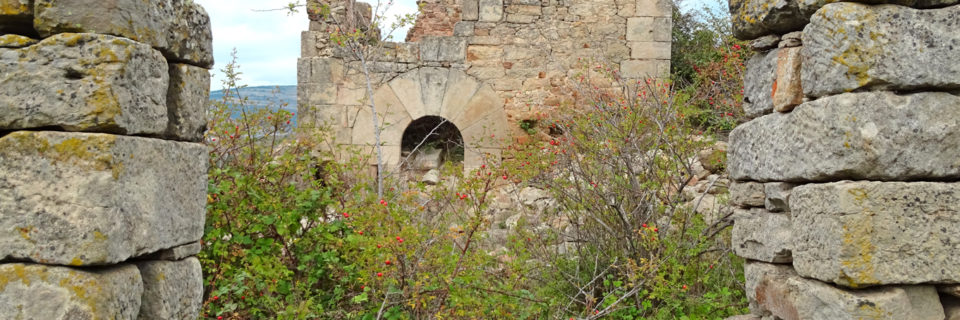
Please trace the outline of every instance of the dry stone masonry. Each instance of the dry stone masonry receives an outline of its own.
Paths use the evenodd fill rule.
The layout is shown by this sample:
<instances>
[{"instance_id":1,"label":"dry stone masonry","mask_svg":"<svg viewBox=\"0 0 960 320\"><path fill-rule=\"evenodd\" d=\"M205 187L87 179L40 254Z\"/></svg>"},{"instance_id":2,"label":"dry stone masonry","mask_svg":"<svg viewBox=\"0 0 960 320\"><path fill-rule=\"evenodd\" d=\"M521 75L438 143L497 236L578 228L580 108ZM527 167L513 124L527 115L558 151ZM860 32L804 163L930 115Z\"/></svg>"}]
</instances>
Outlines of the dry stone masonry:
<instances>
[{"instance_id":1,"label":"dry stone masonry","mask_svg":"<svg viewBox=\"0 0 960 320\"><path fill-rule=\"evenodd\" d=\"M199 252L205 214L207 150L201 142L206 125L205 112L213 60L209 18L203 8L188 0L0 0L0 319L197 319L202 297L201 267L195 255Z\"/></svg>"},{"instance_id":2,"label":"dry stone masonry","mask_svg":"<svg viewBox=\"0 0 960 320\"><path fill-rule=\"evenodd\" d=\"M374 99L384 132L382 136L386 165L400 162L402 135L409 124L426 116L439 116L453 123L462 134L465 145L465 167L478 167L485 155L498 159L503 147L526 134L519 126L523 120L536 120L539 113L548 113L575 97L566 86L586 61L600 61L629 78L657 77L669 73L671 29L671 2L666 0L420 0L423 10L407 37L412 42L384 43L384 50L367 59L375 87ZM355 59L329 39L338 26L330 18L310 13L310 30L302 33L302 52L299 64L299 111L302 127L327 122L333 126L337 144L370 149L375 145L372 118L365 95L365 82ZM342 22L357 21L356 26L363 28L369 24L370 6L362 3L348 11L348 0L321 1L311 0L308 6L328 5L335 16L353 12L362 19L336 19Z\"/></svg>"},{"instance_id":3,"label":"dry stone masonry","mask_svg":"<svg viewBox=\"0 0 960 320\"><path fill-rule=\"evenodd\" d=\"M757 319L960 319L960 303L957 292L960 282L960 214L957 207L960 191L960 73L960 37L956 31L960 24L960 7L955 0L929 1L924 0L844 2L808 0L731 0L730 5L734 32L738 38L749 41L757 54L748 61L745 82L745 112L753 119L731 132L728 159L731 203L740 207L736 215L732 241L738 255L746 259L746 288L752 316Z\"/></svg>"}]
</instances>

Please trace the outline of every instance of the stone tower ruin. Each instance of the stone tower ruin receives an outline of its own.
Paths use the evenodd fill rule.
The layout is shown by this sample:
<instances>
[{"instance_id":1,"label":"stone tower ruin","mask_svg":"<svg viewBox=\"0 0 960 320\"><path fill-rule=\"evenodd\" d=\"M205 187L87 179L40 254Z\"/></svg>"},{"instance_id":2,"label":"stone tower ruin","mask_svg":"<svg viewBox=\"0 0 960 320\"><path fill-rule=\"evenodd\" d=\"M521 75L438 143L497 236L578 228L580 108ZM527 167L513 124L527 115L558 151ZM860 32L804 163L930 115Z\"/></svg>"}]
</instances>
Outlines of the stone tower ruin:
<instances>
[{"instance_id":1,"label":"stone tower ruin","mask_svg":"<svg viewBox=\"0 0 960 320\"><path fill-rule=\"evenodd\" d=\"M755 319L960 319L960 157L960 32L960 7L956 0L928 1L873 1L869 4L808 0L731 0L730 7L735 35L760 52L747 63L745 112L755 118L732 131L728 159L729 175L738 182L730 186L731 201L741 207L733 229L733 246L746 263L746 291Z\"/></svg>"},{"instance_id":2,"label":"stone tower ruin","mask_svg":"<svg viewBox=\"0 0 960 320\"><path fill-rule=\"evenodd\" d=\"M374 97L381 123L385 165L399 164L405 131L412 125L432 119L446 119L458 129L465 145L465 168L479 167L484 155L499 160L502 148L524 134L519 123L537 118L537 114L550 112L572 96L565 88L566 81L578 72L583 61L595 59L613 67L628 79L653 77L669 74L671 27L671 1L664 0L423 0L421 14L406 38L412 42L384 43L385 51L367 61L376 85ZM329 40L330 30L337 27L319 15L311 14L310 30L303 32L298 81L301 127L325 121L333 126L336 144L371 149L375 144L371 110L367 106L365 83L357 63ZM355 10L360 25L369 24L372 8L359 2ZM336 14L344 14L349 0L323 1ZM312 0L308 7L319 3Z\"/></svg>"},{"instance_id":3,"label":"stone tower ruin","mask_svg":"<svg viewBox=\"0 0 960 320\"><path fill-rule=\"evenodd\" d=\"M200 262L193 256L199 252L204 225L206 198L207 149L201 142L206 125L205 115L210 83L209 69L213 64L210 21L203 8L189 0L0 0L0 319L197 319L203 292Z\"/></svg>"}]
</instances>

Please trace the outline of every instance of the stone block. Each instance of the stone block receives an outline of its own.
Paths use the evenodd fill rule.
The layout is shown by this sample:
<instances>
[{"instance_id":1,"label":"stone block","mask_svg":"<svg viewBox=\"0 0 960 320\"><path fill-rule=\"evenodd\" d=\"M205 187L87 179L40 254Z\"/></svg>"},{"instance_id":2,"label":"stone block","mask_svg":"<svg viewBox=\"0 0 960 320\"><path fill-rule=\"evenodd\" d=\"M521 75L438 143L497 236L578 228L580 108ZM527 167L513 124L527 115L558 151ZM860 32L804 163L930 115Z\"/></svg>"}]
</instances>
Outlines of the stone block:
<instances>
[{"instance_id":1,"label":"stone block","mask_svg":"<svg viewBox=\"0 0 960 320\"><path fill-rule=\"evenodd\" d=\"M808 22L808 18L800 13L797 1L791 0L731 0L729 4L734 36L742 40L752 40L770 34L782 34L803 29Z\"/></svg>"},{"instance_id":2,"label":"stone block","mask_svg":"<svg viewBox=\"0 0 960 320\"><path fill-rule=\"evenodd\" d=\"M145 261L136 263L143 282L143 292L138 319L171 319L190 320L198 318L203 297L203 280L201 266L197 258L191 257L180 261Z\"/></svg>"},{"instance_id":3,"label":"stone block","mask_svg":"<svg viewBox=\"0 0 960 320\"><path fill-rule=\"evenodd\" d=\"M928 285L904 286L889 286L858 290L845 290L814 280L804 278L797 275L787 266L780 266L748 261L745 267L745 273L747 294L753 314L788 320L813 319L850 320L872 319L937 320L944 319L944 311L939 301L935 287Z\"/></svg>"},{"instance_id":4,"label":"stone block","mask_svg":"<svg viewBox=\"0 0 960 320\"><path fill-rule=\"evenodd\" d=\"M89 270L64 267L18 263L0 264L0 315L7 319L45 319L56 320L79 319L137 319L137 313L140 308L143 287L140 274L135 266L127 264Z\"/></svg>"},{"instance_id":5,"label":"stone block","mask_svg":"<svg viewBox=\"0 0 960 320\"><path fill-rule=\"evenodd\" d=\"M671 43L667 42L630 42L630 58L635 59L660 59L669 60L671 57Z\"/></svg>"},{"instance_id":6,"label":"stone block","mask_svg":"<svg viewBox=\"0 0 960 320\"><path fill-rule=\"evenodd\" d=\"M803 89L806 96L817 97L857 90L891 90L902 91L953 89L960 89L960 67L955 57L960 56L960 33L955 32L957 28L955 17L960 16L960 5L937 9L919 10L901 6L874 6L852 3L827 4L813 16L803 35ZM858 21L852 26L849 21Z\"/></svg>"},{"instance_id":7,"label":"stone block","mask_svg":"<svg viewBox=\"0 0 960 320\"><path fill-rule=\"evenodd\" d=\"M404 131L413 120L403 108L378 108L377 113L377 121L380 132L380 142L389 145L400 145ZM377 143L375 135L373 114L369 108L365 107L359 109L356 120L354 124L352 138L352 144L359 145L376 145Z\"/></svg>"},{"instance_id":8,"label":"stone block","mask_svg":"<svg viewBox=\"0 0 960 320\"><path fill-rule=\"evenodd\" d=\"M429 62L461 62L465 59L466 45L466 40L459 37L425 37L420 40L420 56L421 60Z\"/></svg>"},{"instance_id":9,"label":"stone block","mask_svg":"<svg viewBox=\"0 0 960 320\"><path fill-rule=\"evenodd\" d=\"M161 135L167 128L167 106L166 99L168 82L167 63L162 55L148 46L127 39L95 34L58 34L29 47L18 49L0 49L0 129L9 130L56 127L71 131L87 131L150 135Z\"/></svg>"},{"instance_id":10,"label":"stone block","mask_svg":"<svg viewBox=\"0 0 960 320\"><path fill-rule=\"evenodd\" d=\"M672 15L672 2L668 0L636 0L636 9L635 16L646 17L668 17Z\"/></svg>"},{"instance_id":11,"label":"stone block","mask_svg":"<svg viewBox=\"0 0 960 320\"><path fill-rule=\"evenodd\" d=\"M774 110L778 112L790 112L795 107L803 102L804 96L801 81L801 48L797 47L778 49L777 61L776 78L772 91L772 95Z\"/></svg>"},{"instance_id":12,"label":"stone block","mask_svg":"<svg viewBox=\"0 0 960 320\"><path fill-rule=\"evenodd\" d=\"M738 256L753 260L774 263L790 263L792 259L792 252L793 232L789 214L769 212L763 209L737 209L734 215L734 224L731 243L735 252Z\"/></svg>"},{"instance_id":13,"label":"stone block","mask_svg":"<svg viewBox=\"0 0 960 320\"><path fill-rule=\"evenodd\" d=\"M298 61L298 84L334 83L342 80L346 75L345 71L346 69L342 61L338 59L317 57L301 58Z\"/></svg>"},{"instance_id":14,"label":"stone block","mask_svg":"<svg viewBox=\"0 0 960 320\"><path fill-rule=\"evenodd\" d=\"M669 17L633 17L627 19L627 24L626 39L629 41L648 41L671 42L671 30L672 22Z\"/></svg>"},{"instance_id":15,"label":"stone block","mask_svg":"<svg viewBox=\"0 0 960 320\"><path fill-rule=\"evenodd\" d=\"M767 35L750 41L749 46L752 50L762 52L772 49L777 48L780 41L780 36L776 35Z\"/></svg>"},{"instance_id":16,"label":"stone block","mask_svg":"<svg viewBox=\"0 0 960 320\"><path fill-rule=\"evenodd\" d=\"M463 21L457 22L454 26L454 30L453 35L457 37L470 37L474 35L475 29L475 22L470 22Z\"/></svg>"},{"instance_id":17,"label":"stone block","mask_svg":"<svg viewBox=\"0 0 960 320\"><path fill-rule=\"evenodd\" d=\"M422 67L420 70L419 76L421 92L421 98L423 102L425 115L437 115L441 113L441 109L443 104L443 100L447 89L448 77L451 72L449 68Z\"/></svg>"},{"instance_id":18,"label":"stone block","mask_svg":"<svg viewBox=\"0 0 960 320\"><path fill-rule=\"evenodd\" d=\"M764 184L755 182L732 182L729 187L729 200L730 204L744 208L751 207L763 207L766 195L765 194Z\"/></svg>"},{"instance_id":19,"label":"stone block","mask_svg":"<svg viewBox=\"0 0 960 320\"><path fill-rule=\"evenodd\" d=\"M893 180L955 179L960 177L959 149L960 135L960 97L944 93L933 92L899 95L888 92L862 92L831 96L805 103L786 114L776 113L759 118L739 126L731 133L728 157L728 173L737 180L801 182L806 181L826 181L842 179Z\"/></svg>"},{"instance_id":20,"label":"stone block","mask_svg":"<svg viewBox=\"0 0 960 320\"><path fill-rule=\"evenodd\" d=\"M479 10L479 21L484 22L499 22L503 18L504 10L503 4L503 0L478 0Z\"/></svg>"},{"instance_id":21,"label":"stone block","mask_svg":"<svg viewBox=\"0 0 960 320\"><path fill-rule=\"evenodd\" d=\"M422 97L420 73L420 69L416 69L408 72L389 82L389 87L396 96L396 102L401 104L412 119L418 119L426 115L428 109L425 105ZM376 97L380 90L375 95L375 101L391 101L389 97L385 100Z\"/></svg>"},{"instance_id":22,"label":"stone block","mask_svg":"<svg viewBox=\"0 0 960 320\"><path fill-rule=\"evenodd\" d=\"M474 21L479 20L479 4L478 0L462 0L461 5L461 17L463 21Z\"/></svg>"},{"instance_id":23,"label":"stone block","mask_svg":"<svg viewBox=\"0 0 960 320\"><path fill-rule=\"evenodd\" d=\"M0 48L10 48L14 49L32 46L40 41L35 39L15 34L5 34L0 36Z\"/></svg>"},{"instance_id":24,"label":"stone block","mask_svg":"<svg viewBox=\"0 0 960 320\"><path fill-rule=\"evenodd\" d=\"M104 1L100 0L35 0L34 28L44 37L66 32L94 33L107 34L127 38L147 44L161 51L172 62L187 63L206 68L213 67L212 36L209 17L204 9L191 1L177 0L159 0L151 1L129 0Z\"/></svg>"},{"instance_id":25,"label":"stone block","mask_svg":"<svg viewBox=\"0 0 960 320\"><path fill-rule=\"evenodd\" d=\"M790 193L795 186L794 184L781 182L772 182L763 184L765 196L764 206L768 211L775 212L790 212L789 203Z\"/></svg>"},{"instance_id":26,"label":"stone block","mask_svg":"<svg viewBox=\"0 0 960 320\"><path fill-rule=\"evenodd\" d=\"M168 249L164 249L149 255L137 258L137 260L156 260L175 261L182 260L189 257L197 255L201 249L201 244L199 240L198 241L178 246Z\"/></svg>"},{"instance_id":27,"label":"stone block","mask_svg":"<svg viewBox=\"0 0 960 320\"><path fill-rule=\"evenodd\" d=\"M481 86L462 108L462 111L457 115L449 119L461 130L461 133L474 124L480 122L487 115L497 110L503 111L503 101L490 86ZM464 135L465 143L467 137Z\"/></svg>"},{"instance_id":28,"label":"stone block","mask_svg":"<svg viewBox=\"0 0 960 320\"><path fill-rule=\"evenodd\" d=\"M167 91L167 114L169 121L165 133L165 137L172 139L196 142L202 141L207 123L206 114L210 93L210 75L208 70L190 65L184 64L170 64L168 69L170 82Z\"/></svg>"},{"instance_id":29,"label":"stone block","mask_svg":"<svg viewBox=\"0 0 960 320\"><path fill-rule=\"evenodd\" d=\"M744 111L747 117L755 118L772 112L774 108L773 105L773 97L772 93L777 76L777 64L780 49L775 49L770 51L758 53L752 56L746 63L746 72L744 76Z\"/></svg>"},{"instance_id":30,"label":"stone block","mask_svg":"<svg viewBox=\"0 0 960 320\"><path fill-rule=\"evenodd\" d=\"M794 266L800 275L855 288L876 285L934 283L960 283L960 255L955 254L960 248L960 213L955 205L960 199L960 184L925 182L839 182L823 184L807 184L793 189L790 202L795 231L794 248Z\"/></svg>"},{"instance_id":31,"label":"stone block","mask_svg":"<svg viewBox=\"0 0 960 320\"><path fill-rule=\"evenodd\" d=\"M505 144L502 142L509 138L510 130L504 109L501 106L497 108L492 108L480 119L471 122L467 121L461 121L465 124L460 127L464 143L467 147L480 148L498 148Z\"/></svg>"},{"instance_id":32,"label":"stone block","mask_svg":"<svg viewBox=\"0 0 960 320\"><path fill-rule=\"evenodd\" d=\"M626 60L621 62L620 72L624 77L631 78L660 78L668 75L669 69L669 60Z\"/></svg>"},{"instance_id":33,"label":"stone block","mask_svg":"<svg viewBox=\"0 0 960 320\"><path fill-rule=\"evenodd\" d=\"M0 138L0 230L10 230L0 234L0 260L11 259L49 264L82 266L110 264L198 240L202 235L205 215L208 157L206 147L200 144L104 134L49 132L42 131L16 131Z\"/></svg>"},{"instance_id":34,"label":"stone block","mask_svg":"<svg viewBox=\"0 0 960 320\"><path fill-rule=\"evenodd\" d=\"M480 87L480 83L473 78L458 70L451 69L447 82L447 89L444 93L443 101L439 115L444 118L450 120L455 119L465 111L469 102Z\"/></svg>"}]
</instances>

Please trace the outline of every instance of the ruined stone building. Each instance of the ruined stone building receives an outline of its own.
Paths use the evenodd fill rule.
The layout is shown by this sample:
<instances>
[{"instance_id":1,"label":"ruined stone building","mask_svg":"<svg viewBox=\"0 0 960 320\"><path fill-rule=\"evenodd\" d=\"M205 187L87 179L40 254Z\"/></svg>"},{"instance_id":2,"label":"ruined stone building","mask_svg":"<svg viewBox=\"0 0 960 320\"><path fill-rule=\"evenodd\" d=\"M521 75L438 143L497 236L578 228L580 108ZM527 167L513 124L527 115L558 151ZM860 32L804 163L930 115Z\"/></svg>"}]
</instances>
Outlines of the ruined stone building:
<instances>
[{"instance_id":1,"label":"ruined stone building","mask_svg":"<svg viewBox=\"0 0 960 320\"><path fill-rule=\"evenodd\" d=\"M671 29L671 2L664 0L423 0L421 14L404 42L383 44L384 49L370 57L367 64L373 79L378 118L382 120L382 143L386 165L397 165L405 145L415 139L408 128L430 128L444 119L452 123L465 146L464 163L467 168L478 167L484 154L498 160L502 148L524 134L520 125L524 120L536 120L538 114L552 112L571 96L568 83L585 62L601 63L629 78L646 78L669 73ZM372 117L359 64L328 38L337 26L327 17L311 13L310 30L303 32L298 81L300 115L305 127L325 120L333 126L336 143L370 149L375 145ZM369 24L372 8L359 2L354 15L360 17L359 25ZM346 13L346 1L325 2L336 15Z\"/></svg>"}]
</instances>

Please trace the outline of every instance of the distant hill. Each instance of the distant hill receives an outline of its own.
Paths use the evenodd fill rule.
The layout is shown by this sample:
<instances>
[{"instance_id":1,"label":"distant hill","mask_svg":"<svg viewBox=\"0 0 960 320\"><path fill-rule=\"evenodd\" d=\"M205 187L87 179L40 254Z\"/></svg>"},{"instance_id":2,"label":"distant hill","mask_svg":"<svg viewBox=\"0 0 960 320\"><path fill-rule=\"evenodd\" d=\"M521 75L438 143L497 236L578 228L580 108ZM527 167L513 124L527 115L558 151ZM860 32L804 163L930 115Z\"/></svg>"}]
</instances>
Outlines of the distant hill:
<instances>
[{"instance_id":1,"label":"distant hill","mask_svg":"<svg viewBox=\"0 0 960 320\"><path fill-rule=\"evenodd\" d=\"M297 112L297 85L288 85L286 86L264 86L248 87L239 89L239 96L248 98L248 106L255 108L260 108L269 107L273 109L280 108L292 112ZM210 91L210 100L221 101L224 95L223 90L215 89ZM296 123L296 115L292 121Z\"/></svg>"},{"instance_id":2,"label":"distant hill","mask_svg":"<svg viewBox=\"0 0 960 320\"><path fill-rule=\"evenodd\" d=\"M286 86L264 86L248 87L240 89L240 96L248 98L250 105L263 107L268 106L274 106L278 107L285 103L286 105L281 108L292 112L296 112L297 106L297 85L288 85ZM221 100L223 96L223 90L215 89L210 91L210 100Z\"/></svg>"}]
</instances>

